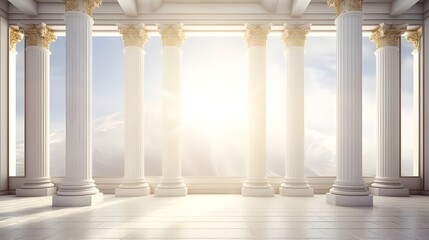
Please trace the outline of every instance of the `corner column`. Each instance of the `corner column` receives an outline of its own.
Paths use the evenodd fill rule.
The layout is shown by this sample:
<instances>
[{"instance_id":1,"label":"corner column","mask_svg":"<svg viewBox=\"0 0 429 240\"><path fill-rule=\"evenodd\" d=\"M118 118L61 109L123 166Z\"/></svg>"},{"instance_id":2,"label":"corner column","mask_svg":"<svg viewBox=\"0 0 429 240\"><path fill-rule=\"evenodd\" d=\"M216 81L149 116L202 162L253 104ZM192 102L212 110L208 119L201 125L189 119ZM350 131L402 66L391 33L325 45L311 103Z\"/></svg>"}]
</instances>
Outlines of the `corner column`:
<instances>
[{"instance_id":1,"label":"corner column","mask_svg":"<svg viewBox=\"0 0 429 240\"><path fill-rule=\"evenodd\" d=\"M181 57L182 53L181 46L185 38L182 24L174 25L158 25L158 29L160 33L162 41L163 87L163 120L162 165L162 178L155 190L155 196L159 197L182 196L187 196L187 188L182 178L181 171L181 107Z\"/></svg>"},{"instance_id":2,"label":"corner column","mask_svg":"<svg viewBox=\"0 0 429 240\"><path fill-rule=\"evenodd\" d=\"M9 47L8 45L9 41L8 36L9 28L9 24L8 19L4 16L0 16L0 134L0 195L5 195L9 194L9 186L8 163L8 149L9 151L8 142L8 100L8 57Z\"/></svg>"},{"instance_id":3,"label":"corner column","mask_svg":"<svg viewBox=\"0 0 429 240\"><path fill-rule=\"evenodd\" d=\"M271 28L271 24L263 25L255 25L247 24L244 38L247 42L248 48L249 89L249 143L248 166L248 175L246 181L242 187L242 196L266 197L270 197L274 196L274 190L268 182L266 178L266 166L265 162L266 154L266 46L267 36Z\"/></svg>"},{"instance_id":4,"label":"corner column","mask_svg":"<svg viewBox=\"0 0 429 240\"><path fill-rule=\"evenodd\" d=\"M16 196L23 197L50 196L55 194L56 188L50 179L49 154L49 76L50 53L49 48L50 43L56 40L55 34L43 23L36 25L21 25L20 28L26 38L26 45L25 70L26 74L25 85L25 147L25 163L26 161L25 171L26 175L25 182L20 188L16 190Z\"/></svg>"},{"instance_id":5,"label":"corner column","mask_svg":"<svg viewBox=\"0 0 429 240\"><path fill-rule=\"evenodd\" d=\"M286 75L286 142L285 151L286 155L285 168L285 177L279 189L280 195L285 196L313 196L313 190L307 181L304 175L304 51L305 53L304 45L306 36L310 30L310 24L301 25L285 24L285 30L281 37L285 45Z\"/></svg>"},{"instance_id":6,"label":"corner column","mask_svg":"<svg viewBox=\"0 0 429 240\"><path fill-rule=\"evenodd\" d=\"M65 0L65 7L66 37L66 175L64 181L56 195L53 198L53 206L90 206L103 201L103 194L99 192L92 177L92 119L91 115L92 85L92 27L94 22L91 16L93 8L97 7L101 4L101 0Z\"/></svg>"},{"instance_id":7,"label":"corner column","mask_svg":"<svg viewBox=\"0 0 429 240\"><path fill-rule=\"evenodd\" d=\"M404 188L399 178L400 170L400 127L400 94L401 90L400 77L400 70L399 39L402 33L404 33L406 28L404 25L399 26L387 25L382 23L369 38L376 43L377 49L375 53L376 57L376 81L377 113L377 167L376 176L370 188L370 192L375 195L382 196L409 196L409 190Z\"/></svg>"},{"instance_id":8,"label":"corner column","mask_svg":"<svg viewBox=\"0 0 429 240\"><path fill-rule=\"evenodd\" d=\"M119 25L119 30L123 37L124 44L125 66L125 131L124 172L124 177L121 183L115 192L117 197L138 196L147 196L150 192L150 188L144 176L144 57L145 53L144 48L144 44L149 38L144 29L144 24L139 24L135 25Z\"/></svg>"},{"instance_id":9,"label":"corner column","mask_svg":"<svg viewBox=\"0 0 429 240\"><path fill-rule=\"evenodd\" d=\"M328 5L336 8L337 16L335 22L337 30L336 39L337 53L337 84L336 88L337 108L337 116L336 120L337 132L336 142L337 168L337 177L332 188L326 196L326 200L328 204L340 206L373 206L373 199L366 187L362 177L362 14L362 0L328 0Z\"/></svg>"},{"instance_id":10,"label":"corner column","mask_svg":"<svg viewBox=\"0 0 429 240\"><path fill-rule=\"evenodd\" d=\"M421 119L421 130L420 134L422 135L421 139L422 157L423 158L421 164L422 168L420 172L423 183L423 189L422 194L429 195L429 83L429 30L429 16L425 14L424 16L422 38L421 50L422 54L422 81L420 94L421 98L421 106L420 110L422 114ZM425 1L424 4L424 8L429 10L429 2Z\"/></svg>"},{"instance_id":11,"label":"corner column","mask_svg":"<svg viewBox=\"0 0 429 240\"><path fill-rule=\"evenodd\" d=\"M9 176L16 176L16 114L16 63L17 53L16 48L16 44L21 41L22 35L19 30L11 27L9 27L9 79L8 83L9 91L9 97L8 101L9 105L9 120L8 118L9 126L9 136L8 140L9 144Z\"/></svg>"},{"instance_id":12,"label":"corner column","mask_svg":"<svg viewBox=\"0 0 429 240\"><path fill-rule=\"evenodd\" d=\"M421 83L420 85L421 71L420 63L421 53L421 49L422 27L421 27L414 31L409 31L406 36L407 41L411 42L413 45L413 53L412 51L413 59L413 106L414 130L413 128L414 136L413 163L413 176L420 176L420 156L421 152L420 129L420 109L422 105L420 102L421 94L420 96Z\"/></svg>"}]
</instances>

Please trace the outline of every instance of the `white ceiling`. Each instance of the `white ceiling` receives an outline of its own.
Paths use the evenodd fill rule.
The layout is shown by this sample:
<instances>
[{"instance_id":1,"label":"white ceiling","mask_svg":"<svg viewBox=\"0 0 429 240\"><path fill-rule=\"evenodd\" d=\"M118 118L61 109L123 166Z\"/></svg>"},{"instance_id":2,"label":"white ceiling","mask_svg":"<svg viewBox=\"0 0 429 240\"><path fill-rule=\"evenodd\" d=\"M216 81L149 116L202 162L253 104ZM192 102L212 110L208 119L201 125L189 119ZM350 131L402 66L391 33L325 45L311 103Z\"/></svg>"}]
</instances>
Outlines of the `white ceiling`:
<instances>
[{"instance_id":1,"label":"white ceiling","mask_svg":"<svg viewBox=\"0 0 429 240\"><path fill-rule=\"evenodd\" d=\"M272 23L275 29L282 29L283 23L312 23L312 31L327 31L334 30L335 9L328 7L326 0L103 0L102 6L94 10L95 29L100 29L104 31L115 28L117 23L145 23L151 30L158 23L174 23L181 22L193 31L239 31L245 23ZM429 14L427 1L421 0L364 0L364 29L372 29L381 22L396 24L409 24L410 28L414 28L422 24L424 18ZM7 0L6 4L0 2L0 14L9 19L9 24L44 22L59 30L64 29L64 0Z\"/></svg>"}]
</instances>

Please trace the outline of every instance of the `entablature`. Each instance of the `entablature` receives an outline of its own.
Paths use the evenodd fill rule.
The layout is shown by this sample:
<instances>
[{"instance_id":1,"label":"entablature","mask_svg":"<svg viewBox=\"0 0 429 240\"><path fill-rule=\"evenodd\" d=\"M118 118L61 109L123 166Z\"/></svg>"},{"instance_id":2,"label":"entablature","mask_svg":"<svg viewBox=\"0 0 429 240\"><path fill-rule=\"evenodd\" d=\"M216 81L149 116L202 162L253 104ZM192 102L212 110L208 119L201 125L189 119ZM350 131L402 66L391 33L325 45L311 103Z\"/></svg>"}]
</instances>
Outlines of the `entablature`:
<instances>
[{"instance_id":1,"label":"entablature","mask_svg":"<svg viewBox=\"0 0 429 240\"><path fill-rule=\"evenodd\" d=\"M94 10L93 17L95 22L94 33L104 35L113 32L117 32L117 24L133 24L144 23L149 34L156 34L156 24L184 23L184 29L187 33L199 35L228 35L241 34L244 30L244 24L273 24L272 34L280 34L285 23L294 24L311 24L311 34L324 34L335 31L334 21L336 17L335 9L328 6L327 0L103 0L102 5ZM380 23L393 24L408 24L408 30L412 30L422 25L429 5L421 0L365 0L363 6L364 19L363 24L363 32L373 31ZM18 0L9 0L9 3L0 3L0 8L11 25L45 23L55 31L60 33L64 31L64 2L60 0L33 0L37 5L37 15L28 15L13 2Z\"/></svg>"}]
</instances>

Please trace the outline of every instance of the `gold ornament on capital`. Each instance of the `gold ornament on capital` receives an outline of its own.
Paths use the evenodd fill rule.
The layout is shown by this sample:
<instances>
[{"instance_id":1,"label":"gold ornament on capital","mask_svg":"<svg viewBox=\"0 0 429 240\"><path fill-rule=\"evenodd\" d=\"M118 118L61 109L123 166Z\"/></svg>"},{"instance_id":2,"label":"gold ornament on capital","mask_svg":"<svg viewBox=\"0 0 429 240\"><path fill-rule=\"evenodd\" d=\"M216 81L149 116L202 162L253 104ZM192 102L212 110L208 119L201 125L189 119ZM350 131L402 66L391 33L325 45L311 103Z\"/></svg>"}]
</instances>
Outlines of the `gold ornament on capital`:
<instances>
[{"instance_id":1,"label":"gold ornament on capital","mask_svg":"<svg viewBox=\"0 0 429 240\"><path fill-rule=\"evenodd\" d=\"M249 48L251 47L258 46L266 46L267 37L271 29L271 24L256 25L250 24L246 24L246 28L244 38L245 39L247 43Z\"/></svg>"},{"instance_id":2,"label":"gold ornament on capital","mask_svg":"<svg viewBox=\"0 0 429 240\"><path fill-rule=\"evenodd\" d=\"M420 50L421 41L422 33L422 29L421 27L414 31L409 31L406 36L406 40L412 43L413 45L413 49L416 50Z\"/></svg>"},{"instance_id":3,"label":"gold ornament on capital","mask_svg":"<svg viewBox=\"0 0 429 240\"><path fill-rule=\"evenodd\" d=\"M161 24L157 25L159 32L161 36L162 42L163 47L172 46L174 46L180 48L186 37L183 31L183 24L178 24L170 25Z\"/></svg>"},{"instance_id":4,"label":"gold ornament on capital","mask_svg":"<svg viewBox=\"0 0 429 240\"><path fill-rule=\"evenodd\" d=\"M17 42L21 41L22 39L22 35L18 29L10 27L9 30L9 49L14 51L16 50L16 46Z\"/></svg>"},{"instance_id":5,"label":"gold ornament on capital","mask_svg":"<svg viewBox=\"0 0 429 240\"><path fill-rule=\"evenodd\" d=\"M362 11L363 0L328 0L327 2L328 6L337 8L336 9L336 15L339 16L347 11Z\"/></svg>"},{"instance_id":6,"label":"gold ornament on capital","mask_svg":"<svg viewBox=\"0 0 429 240\"><path fill-rule=\"evenodd\" d=\"M306 39L306 35L310 32L310 24L285 24L285 29L281 36L281 38L285 45L285 47L299 46L303 47Z\"/></svg>"},{"instance_id":7,"label":"gold ornament on capital","mask_svg":"<svg viewBox=\"0 0 429 240\"><path fill-rule=\"evenodd\" d=\"M65 11L79 11L84 13L88 15L88 16L92 16L93 10L95 8L100 6L102 2L102 0L64 0L65 6Z\"/></svg>"},{"instance_id":8,"label":"gold ornament on capital","mask_svg":"<svg viewBox=\"0 0 429 240\"><path fill-rule=\"evenodd\" d=\"M149 36L148 35L144 29L144 25L142 24L136 24L134 25L118 25L119 32L122 34L124 45L125 47L132 46L143 48L145 43L149 40Z\"/></svg>"},{"instance_id":9,"label":"gold ornament on capital","mask_svg":"<svg viewBox=\"0 0 429 240\"><path fill-rule=\"evenodd\" d=\"M26 41L26 46L37 46L42 47L49 50L50 44L56 40L56 36L53 31L46 26L46 24L42 23L40 24L34 25L36 24L20 25L20 31L25 35Z\"/></svg>"},{"instance_id":10,"label":"gold ornament on capital","mask_svg":"<svg viewBox=\"0 0 429 240\"><path fill-rule=\"evenodd\" d=\"M393 25L381 23L379 27L370 35L370 40L374 42L375 42L377 50L378 49L383 47L392 46L399 47L399 40L400 36L404 33L406 29L406 25Z\"/></svg>"}]
</instances>

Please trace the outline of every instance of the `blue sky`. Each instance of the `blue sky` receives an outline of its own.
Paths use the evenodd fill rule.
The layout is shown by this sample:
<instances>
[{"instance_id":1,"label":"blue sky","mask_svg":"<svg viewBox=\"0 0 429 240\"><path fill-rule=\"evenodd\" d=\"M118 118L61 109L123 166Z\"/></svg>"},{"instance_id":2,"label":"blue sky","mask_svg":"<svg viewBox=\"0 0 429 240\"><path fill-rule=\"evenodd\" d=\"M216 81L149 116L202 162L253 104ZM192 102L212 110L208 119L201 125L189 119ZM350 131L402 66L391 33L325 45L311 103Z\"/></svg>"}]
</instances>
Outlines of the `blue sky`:
<instances>
[{"instance_id":1,"label":"blue sky","mask_svg":"<svg viewBox=\"0 0 429 240\"><path fill-rule=\"evenodd\" d=\"M247 107L246 90L247 86L246 53L246 46L242 37L188 37L183 46L182 78L183 84L184 131L190 132L184 134L184 175L200 174L213 175L243 175L246 152L246 115ZM332 175L335 171L335 98L336 74L335 37L308 37L306 44L305 67L305 111L307 175ZM121 121L121 115L116 115L124 110L124 74L123 45L121 37L93 37L93 118L106 124L115 115ZM271 175L279 175L283 174L284 124L284 77L284 46L278 37L270 37L267 44L267 166ZM161 42L159 37L153 37L145 44L145 99L147 135L145 145L154 149L152 155L146 157L148 162L153 161L148 168L156 175L160 172L159 155L159 128L158 123L160 119L162 69L161 60ZM375 136L375 46L367 37L363 37L363 130L364 174L373 175L375 170L375 156L374 152ZM65 125L65 37L58 37L57 41L51 44L51 81L50 85L51 101L51 132L62 132ZM403 124L407 126L412 123L409 117L412 110L412 45L404 40L402 44L402 94ZM23 140L23 73L24 50L22 42L17 45L18 56L17 63L17 123L18 143ZM107 137L96 137L93 145L107 147L116 143ZM209 164L211 170L197 169L200 163L200 169ZM113 159L117 164L122 165L122 159ZM320 165L321 170L317 173L315 169ZM196 166L193 170L185 166ZM224 163L219 163L219 159L223 159ZM119 131L118 136L124 135Z\"/></svg>"}]
</instances>

